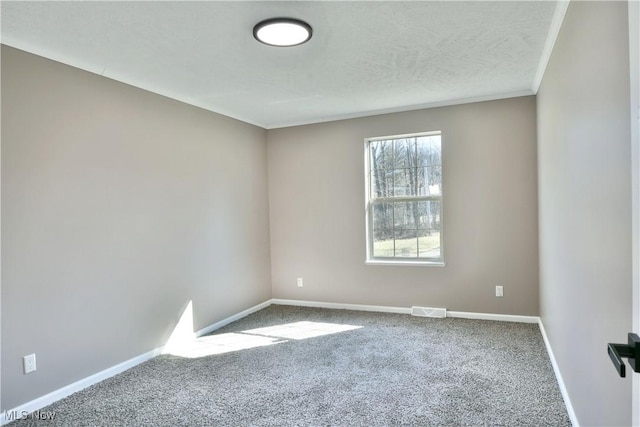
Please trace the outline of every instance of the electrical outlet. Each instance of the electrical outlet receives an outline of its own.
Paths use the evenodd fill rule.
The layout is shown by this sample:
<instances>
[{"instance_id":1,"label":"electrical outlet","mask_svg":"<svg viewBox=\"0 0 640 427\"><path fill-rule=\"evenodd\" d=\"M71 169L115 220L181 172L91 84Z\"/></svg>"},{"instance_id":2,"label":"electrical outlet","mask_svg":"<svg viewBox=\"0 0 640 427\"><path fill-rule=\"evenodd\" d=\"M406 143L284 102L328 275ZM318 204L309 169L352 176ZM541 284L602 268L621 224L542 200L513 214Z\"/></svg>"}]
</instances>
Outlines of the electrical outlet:
<instances>
[{"instance_id":1,"label":"electrical outlet","mask_svg":"<svg viewBox=\"0 0 640 427\"><path fill-rule=\"evenodd\" d=\"M23 362L24 374L27 374L31 372L36 371L36 356L35 354L31 354L23 357Z\"/></svg>"},{"instance_id":2,"label":"electrical outlet","mask_svg":"<svg viewBox=\"0 0 640 427\"><path fill-rule=\"evenodd\" d=\"M503 297L503 286L496 286L496 290L495 291L496 297Z\"/></svg>"},{"instance_id":3,"label":"electrical outlet","mask_svg":"<svg viewBox=\"0 0 640 427\"><path fill-rule=\"evenodd\" d=\"M299 277L298 279L297 277L297 286L299 287L303 287L303 278Z\"/></svg>"}]
</instances>

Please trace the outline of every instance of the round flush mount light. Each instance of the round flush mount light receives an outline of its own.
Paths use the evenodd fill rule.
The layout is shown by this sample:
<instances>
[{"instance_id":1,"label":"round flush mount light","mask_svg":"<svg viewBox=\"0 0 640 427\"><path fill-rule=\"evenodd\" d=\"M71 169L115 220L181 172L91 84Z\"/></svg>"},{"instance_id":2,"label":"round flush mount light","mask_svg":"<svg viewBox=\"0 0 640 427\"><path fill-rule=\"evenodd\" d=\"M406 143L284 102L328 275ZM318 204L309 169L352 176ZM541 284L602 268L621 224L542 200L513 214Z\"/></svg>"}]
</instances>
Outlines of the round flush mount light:
<instances>
[{"instance_id":1,"label":"round flush mount light","mask_svg":"<svg viewBox=\"0 0 640 427\"><path fill-rule=\"evenodd\" d=\"M300 45L308 41L312 35L312 29L310 25L303 21L291 18L275 18L262 21L256 25L253 30L254 38L262 43L272 46L285 47Z\"/></svg>"}]
</instances>

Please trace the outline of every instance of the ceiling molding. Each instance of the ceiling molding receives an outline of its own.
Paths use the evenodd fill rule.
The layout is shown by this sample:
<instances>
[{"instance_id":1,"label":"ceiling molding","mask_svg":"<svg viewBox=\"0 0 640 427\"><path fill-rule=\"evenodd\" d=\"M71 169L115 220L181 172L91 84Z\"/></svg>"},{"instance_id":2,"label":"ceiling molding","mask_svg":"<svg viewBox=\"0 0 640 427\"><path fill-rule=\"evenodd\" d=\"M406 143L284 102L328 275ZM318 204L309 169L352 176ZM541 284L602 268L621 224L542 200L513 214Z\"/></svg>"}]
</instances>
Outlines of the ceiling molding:
<instances>
[{"instance_id":1,"label":"ceiling molding","mask_svg":"<svg viewBox=\"0 0 640 427\"><path fill-rule=\"evenodd\" d=\"M519 91L499 94L495 94L459 99L449 100L437 102L379 110L331 116L326 117L311 121L304 121L293 123L288 122L265 127L266 130L290 127L308 125L359 118L375 116L386 114L414 111L433 108L443 107L504 99L535 95L534 91L528 90Z\"/></svg>"},{"instance_id":2,"label":"ceiling molding","mask_svg":"<svg viewBox=\"0 0 640 427\"><path fill-rule=\"evenodd\" d=\"M562 0L557 3L543 51L534 79L532 87L532 91L537 94L553 51L554 46L558 37L564 18L570 2L570 0Z\"/></svg>"}]
</instances>

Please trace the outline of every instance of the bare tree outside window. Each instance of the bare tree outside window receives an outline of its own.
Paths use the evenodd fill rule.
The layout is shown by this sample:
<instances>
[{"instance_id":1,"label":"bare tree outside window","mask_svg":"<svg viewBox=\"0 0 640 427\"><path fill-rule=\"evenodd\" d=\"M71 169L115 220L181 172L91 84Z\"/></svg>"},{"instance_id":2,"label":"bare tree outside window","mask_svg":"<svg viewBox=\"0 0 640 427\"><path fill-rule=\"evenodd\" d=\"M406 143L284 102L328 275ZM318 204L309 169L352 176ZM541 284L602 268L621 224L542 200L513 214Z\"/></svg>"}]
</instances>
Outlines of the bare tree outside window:
<instances>
[{"instance_id":1,"label":"bare tree outside window","mask_svg":"<svg viewBox=\"0 0 640 427\"><path fill-rule=\"evenodd\" d=\"M412 260L442 263L442 170L441 137L440 131L404 136L368 139L366 143L367 157L367 199L368 257L370 261L381 260Z\"/></svg>"}]
</instances>

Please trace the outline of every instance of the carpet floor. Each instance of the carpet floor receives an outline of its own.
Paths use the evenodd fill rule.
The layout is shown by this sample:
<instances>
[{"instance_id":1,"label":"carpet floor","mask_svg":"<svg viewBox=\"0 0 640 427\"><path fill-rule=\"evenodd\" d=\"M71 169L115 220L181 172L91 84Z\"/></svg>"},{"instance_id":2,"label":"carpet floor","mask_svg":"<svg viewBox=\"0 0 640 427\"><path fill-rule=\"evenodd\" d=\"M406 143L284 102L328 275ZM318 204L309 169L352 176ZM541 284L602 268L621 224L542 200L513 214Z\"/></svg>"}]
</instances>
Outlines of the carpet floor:
<instances>
[{"instance_id":1,"label":"carpet floor","mask_svg":"<svg viewBox=\"0 0 640 427\"><path fill-rule=\"evenodd\" d=\"M458 319L417 318L407 315L281 306L270 306L199 339L197 343L173 355L160 356L59 401L40 411L55 411L55 419L45 421L29 418L9 424L15 427L26 425L67 426L334 426L571 426L538 326L531 324Z\"/></svg>"}]
</instances>

